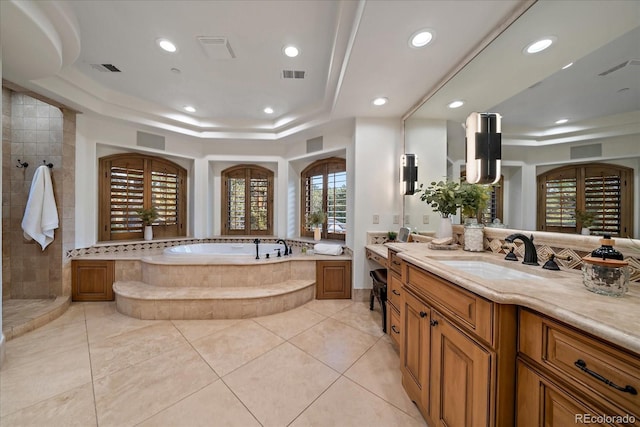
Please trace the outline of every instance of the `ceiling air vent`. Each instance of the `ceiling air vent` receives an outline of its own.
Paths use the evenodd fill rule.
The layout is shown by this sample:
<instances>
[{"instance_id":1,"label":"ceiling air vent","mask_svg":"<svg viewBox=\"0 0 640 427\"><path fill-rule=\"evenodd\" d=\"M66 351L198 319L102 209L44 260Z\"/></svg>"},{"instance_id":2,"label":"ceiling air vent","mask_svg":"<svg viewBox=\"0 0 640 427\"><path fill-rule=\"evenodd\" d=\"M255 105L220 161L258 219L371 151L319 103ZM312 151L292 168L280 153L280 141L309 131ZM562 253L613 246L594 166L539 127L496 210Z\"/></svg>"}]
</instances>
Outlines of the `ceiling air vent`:
<instances>
[{"instance_id":1,"label":"ceiling air vent","mask_svg":"<svg viewBox=\"0 0 640 427\"><path fill-rule=\"evenodd\" d=\"M631 59L633 60L628 60L609 69L597 75L600 76L605 76L621 69L629 65L640 65L640 60L635 60Z\"/></svg>"},{"instance_id":2,"label":"ceiling air vent","mask_svg":"<svg viewBox=\"0 0 640 427\"><path fill-rule=\"evenodd\" d=\"M197 39L208 57L215 60L228 59L234 59L236 56L227 38L222 36L198 36Z\"/></svg>"},{"instance_id":3,"label":"ceiling air vent","mask_svg":"<svg viewBox=\"0 0 640 427\"><path fill-rule=\"evenodd\" d=\"M101 72L120 72L122 71L112 64L91 64L92 68Z\"/></svg>"},{"instance_id":4,"label":"ceiling air vent","mask_svg":"<svg viewBox=\"0 0 640 427\"><path fill-rule=\"evenodd\" d=\"M282 73L282 77L285 79L304 79L305 77L306 72L305 71L297 70L283 70Z\"/></svg>"}]
</instances>

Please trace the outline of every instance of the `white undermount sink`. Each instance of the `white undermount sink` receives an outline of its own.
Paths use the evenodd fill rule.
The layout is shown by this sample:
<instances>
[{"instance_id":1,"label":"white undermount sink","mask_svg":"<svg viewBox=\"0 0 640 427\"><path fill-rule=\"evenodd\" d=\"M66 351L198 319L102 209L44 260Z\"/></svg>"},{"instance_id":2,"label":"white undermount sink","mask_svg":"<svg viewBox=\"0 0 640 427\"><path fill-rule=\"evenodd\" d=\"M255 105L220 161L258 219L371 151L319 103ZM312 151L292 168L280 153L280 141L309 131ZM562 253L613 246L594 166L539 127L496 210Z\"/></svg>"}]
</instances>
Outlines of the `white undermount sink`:
<instances>
[{"instance_id":1,"label":"white undermount sink","mask_svg":"<svg viewBox=\"0 0 640 427\"><path fill-rule=\"evenodd\" d=\"M483 261L471 260L437 260L441 263L461 271L478 277L483 279L496 280L503 280L524 279L528 280L533 279L543 279L543 277L531 274L507 267Z\"/></svg>"}]
</instances>

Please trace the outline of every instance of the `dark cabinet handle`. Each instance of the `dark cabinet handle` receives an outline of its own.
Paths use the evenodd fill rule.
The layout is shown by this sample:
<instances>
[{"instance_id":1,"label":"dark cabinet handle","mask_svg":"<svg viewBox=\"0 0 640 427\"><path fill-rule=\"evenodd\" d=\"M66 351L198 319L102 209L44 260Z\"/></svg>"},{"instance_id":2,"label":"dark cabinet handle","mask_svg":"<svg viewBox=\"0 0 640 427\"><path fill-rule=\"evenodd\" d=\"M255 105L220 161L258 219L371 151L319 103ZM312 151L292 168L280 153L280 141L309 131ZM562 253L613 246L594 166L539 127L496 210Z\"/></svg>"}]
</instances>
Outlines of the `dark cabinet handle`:
<instances>
[{"instance_id":1,"label":"dark cabinet handle","mask_svg":"<svg viewBox=\"0 0 640 427\"><path fill-rule=\"evenodd\" d=\"M436 326L438 325L438 321L433 319L431 320L430 321L430 325L432 326Z\"/></svg>"},{"instance_id":2,"label":"dark cabinet handle","mask_svg":"<svg viewBox=\"0 0 640 427\"><path fill-rule=\"evenodd\" d=\"M393 291L392 289L392 293L397 296L400 296L401 294L399 292L394 289Z\"/></svg>"},{"instance_id":3,"label":"dark cabinet handle","mask_svg":"<svg viewBox=\"0 0 640 427\"><path fill-rule=\"evenodd\" d=\"M637 395L638 393L636 389L630 385L627 385L624 387L619 386L607 379L601 375L587 368L586 362L580 359L579 359L574 362L574 365L584 372L599 380L612 387L619 391L629 393L633 395Z\"/></svg>"},{"instance_id":4,"label":"dark cabinet handle","mask_svg":"<svg viewBox=\"0 0 640 427\"><path fill-rule=\"evenodd\" d=\"M423 318L427 316L427 313L423 311L422 310L419 314L421 318Z\"/></svg>"},{"instance_id":5,"label":"dark cabinet handle","mask_svg":"<svg viewBox=\"0 0 640 427\"><path fill-rule=\"evenodd\" d=\"M394 333L399 334L400 334L400 331L396 329L396 326L394 325L392 325L391 328L392 329Z\"/></svg>"}]
</instances>

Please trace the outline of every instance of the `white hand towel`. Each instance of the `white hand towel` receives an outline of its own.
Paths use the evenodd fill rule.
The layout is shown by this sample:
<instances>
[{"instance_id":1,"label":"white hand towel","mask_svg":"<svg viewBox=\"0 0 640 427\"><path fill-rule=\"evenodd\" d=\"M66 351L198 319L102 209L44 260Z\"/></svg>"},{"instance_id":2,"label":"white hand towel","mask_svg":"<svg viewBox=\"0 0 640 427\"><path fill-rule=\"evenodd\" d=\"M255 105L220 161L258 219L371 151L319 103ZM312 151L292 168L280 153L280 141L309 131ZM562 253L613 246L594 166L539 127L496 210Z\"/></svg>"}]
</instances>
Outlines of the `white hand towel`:
<instances>
[{"instance_id":1,"label":"white hand towel","mask_svg":"<svg viewBox=\"0 0 640 427\"><path fill-rule=\"evenodd\" d=\"M36 240L41 246L43 251L54 239L54 230L58 228L59 222L57 210L49 168L44 165L37 168L34 174L26 207L22 223L22 227L24 236L27 240Z\"/></svg>"},{"instance_id":2,"label":"white hand towel","mask_svg":"<svg viewBox=\"0 0 640 427\"><path fill-rule=\"evenodd\" d=\"M314 253L318 255L320 254L325 255L341 255L343 251L342 246L337 244L327 244L319 243L314 245Z\"/></svg>"}]
</instances>

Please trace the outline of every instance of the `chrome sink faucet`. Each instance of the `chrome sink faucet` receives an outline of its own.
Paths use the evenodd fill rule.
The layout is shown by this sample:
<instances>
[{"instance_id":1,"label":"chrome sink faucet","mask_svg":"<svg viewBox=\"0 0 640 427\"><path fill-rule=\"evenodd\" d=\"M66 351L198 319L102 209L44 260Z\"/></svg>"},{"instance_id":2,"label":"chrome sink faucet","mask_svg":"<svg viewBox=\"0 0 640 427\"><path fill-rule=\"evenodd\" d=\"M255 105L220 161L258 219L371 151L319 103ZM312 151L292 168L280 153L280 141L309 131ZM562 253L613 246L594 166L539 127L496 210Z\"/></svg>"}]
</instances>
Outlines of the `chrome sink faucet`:
<instances>
[{"instance_id":1,"label":"chrome sink faucet","mask_svg":"<svg viewBox=\"0 0 640 427\"><path fill-rule=\"evenodd\" d=\"M535 247L533 243L534 238L532 234L529 238L521 233L515 233L506 237L505 240L507 242L512 243L516 240L521 240L525 246L525 250L524 259L522 263L528 265L539 265L538 260L537 252Z\"/></svg>"}]
</instances>

